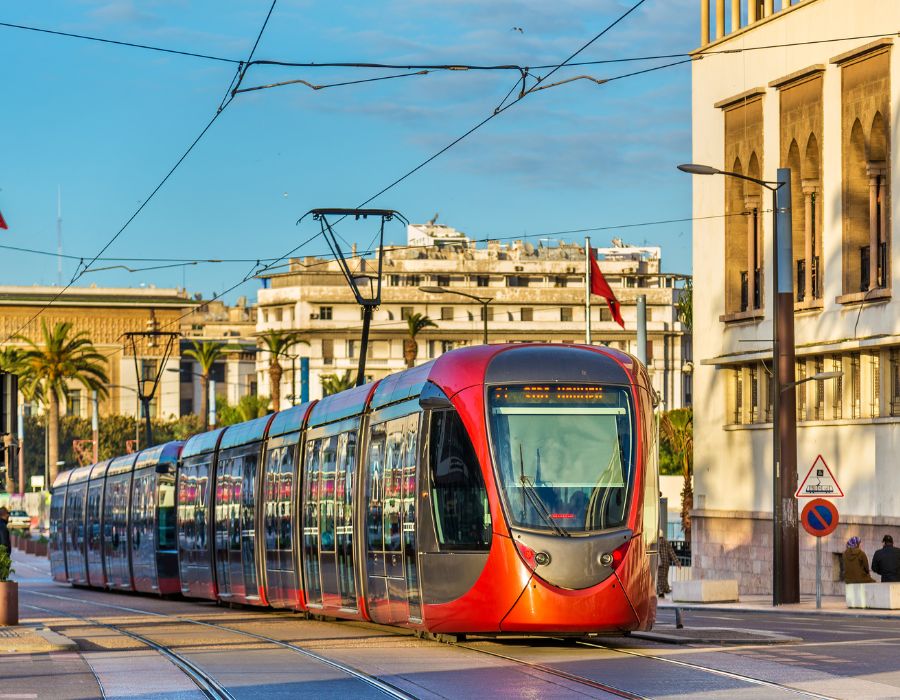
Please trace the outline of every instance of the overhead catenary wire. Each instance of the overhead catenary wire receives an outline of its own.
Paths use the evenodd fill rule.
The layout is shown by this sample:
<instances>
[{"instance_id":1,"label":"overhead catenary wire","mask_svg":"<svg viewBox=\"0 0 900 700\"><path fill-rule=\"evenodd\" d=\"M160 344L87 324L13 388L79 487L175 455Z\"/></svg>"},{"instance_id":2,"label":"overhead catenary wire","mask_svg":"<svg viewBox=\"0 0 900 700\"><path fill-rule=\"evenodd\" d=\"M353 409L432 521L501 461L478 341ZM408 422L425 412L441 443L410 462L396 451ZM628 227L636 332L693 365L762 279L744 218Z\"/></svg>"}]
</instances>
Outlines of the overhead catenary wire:
<instances>
[{"instance_id":1,"label":"overhead catenary wire","mask_svg":"<svg viewBox=\"0 0 900 700\"><path fill-rule=\"evenodd\" d=\"M81 269L83 264L85 270L95 263L100 256L118 239L125 230L137 217L161 189L209 130L227 106L234 98L234 90L240 87L241 82L246 74L247 66L246 62L238 62L236 73L229 84L229 88L212 117L207 123L199 134L157 185L120 228L104 245L96 255L86 264L81 263L69 281L54 297L41 307L23 324L5 338L0 345L4 344L20 333L39 317L63 295L80 277L84 273ZM274 9L277 0L272 0L269 10L257 36L247 60L252 60L253 56Z\"/></svg>"},{"instance_id":2,"label":"overhead catenary wire","mask_svg":"<svg viewBox=\"0 0 900 700\"><path fill-rule=\"evenodd\" d=\"M488 71L524 70L525 66L514 63L486 64L473 64L464 62L450 63L398 63L351 61L335 62L295 61L260 59L247 62L240 59L100 37L7 22L0 22L1 27L107 44L233 64L248 63L252 65L318 69L343 68L409 70ZM721 49L713 49L641 56L618 57L566 63L566 67L579 67L617 63L689 57L709 56L738 53L860 40L869 40L900 35L900 32L892 31L878 34L847 36ZM531 70L541 70L554 68L556 64L532 65Z\"/></svg>"},{"instance_id":3,"label":"overhead catenary wire","mask_svg":"<svg viewBox=\"0 0 900 700\"><path fill-rule=\"evenodd\" d=\"M743 211L734 213L675 218L588 227L546 232L524 233L496 236L484 236L469 239L474 244L498 241L523 240L537 238L552 238L557 236L653 226L698 221L736 216L747 216ZM165 258L143 257L99 257L97 261L109 262L156 263L172 263L186 265L208 263L255 263L264 266L269 270L285 266L289 263L279 264L302 247L308 245L313 239L305 241L287 254L280 257L242 258ZM0 244L0 249L51 257L57 257L57 252ZM388 245L384 248L391 251L426 249L433 246L419 245ZM357 256L373 254L378 251L373 249L357 250ZM84 260L85 256L62 254L63 258L75 260ZM314 266L322 263L313 263L308 265L298 262L290 264L298 264L305 267ZM322 257L328 253L313 254L314 257ZM763 214L772 210L762 210Z\"/></svg>"}]
</instances>

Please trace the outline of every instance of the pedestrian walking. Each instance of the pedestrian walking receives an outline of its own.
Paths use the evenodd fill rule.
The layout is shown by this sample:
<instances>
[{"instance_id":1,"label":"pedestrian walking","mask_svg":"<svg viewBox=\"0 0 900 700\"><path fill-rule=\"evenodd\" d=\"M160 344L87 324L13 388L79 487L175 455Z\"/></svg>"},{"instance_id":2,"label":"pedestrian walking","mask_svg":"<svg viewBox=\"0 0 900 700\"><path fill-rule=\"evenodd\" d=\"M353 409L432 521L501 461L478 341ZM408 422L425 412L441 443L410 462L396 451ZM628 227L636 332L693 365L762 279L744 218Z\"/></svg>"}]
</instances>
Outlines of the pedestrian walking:
<instances>
[{"instance_id":1,"label":"pedestrian walking","mask_svg":"<svg viewBox=\"0 0 900 700\"><path fill-rule=\"evenodd\" d=\"M668 581L668 576L670 565L674 564L680 567L681 563L670 541L665 536L660 536L658 542L658 562L657 595L663 597L672 590Z\"/></svg>"},{"instance_id":2,"label":"pedestrian walking","mask_svg":"<svg viewBox=\"0 0 900 700\"><path fill-rule=\"evenodd\" d=\"M860 537L853 536L847 542L847 547L843 554L844 574L844 579L845 583L875 583L870 574L868 559L865 553L860 546Z\"/></svg>"},{"instance_id":3,"label":"pedestrian walking","mask_svg":"<svg viewBox=\"0 0 900 700\"><path fill-rule=\"evenodd\" d=\"M0 546L6 546L7 553L11 554L12 551L10 534L8 528L9 511L4 507L0 507Z\"/></svg>"},{"instance_id":4,"label":"pedestrian walking","mask_svg":"<svg viewBox=\"0 0 900 700\"><path fill-rule=\"evenodd\" d=\"M891 535L887 534L883 538L883 547L877 551L873 556L872 563L872 570L881 575L881 582L900 582L900 548L893 547L893 539Z\"/></svg>"}]
</instances>

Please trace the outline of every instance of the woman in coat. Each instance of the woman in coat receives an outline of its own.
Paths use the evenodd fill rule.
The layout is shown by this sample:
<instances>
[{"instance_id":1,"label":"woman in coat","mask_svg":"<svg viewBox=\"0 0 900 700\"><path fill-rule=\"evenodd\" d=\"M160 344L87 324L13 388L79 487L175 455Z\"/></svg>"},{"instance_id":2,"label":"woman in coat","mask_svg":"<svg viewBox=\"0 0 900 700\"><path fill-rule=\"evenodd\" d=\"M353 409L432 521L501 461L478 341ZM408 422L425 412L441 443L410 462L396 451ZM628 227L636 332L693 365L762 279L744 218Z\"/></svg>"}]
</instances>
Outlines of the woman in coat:
<instances>
[{"instance_id":1,"label":"woman in coat","mask_svg":"<svg viewBox=\"0 0 900 700\"><path fill-rule=\"evenodd\" d=\"M844 579L845 583L873 583L874 581L870 574L869 564L866 554L860 547L860 539L854 535L847 542L847 547L843 554L844 574Z\"/></svg>"}]
</instances>

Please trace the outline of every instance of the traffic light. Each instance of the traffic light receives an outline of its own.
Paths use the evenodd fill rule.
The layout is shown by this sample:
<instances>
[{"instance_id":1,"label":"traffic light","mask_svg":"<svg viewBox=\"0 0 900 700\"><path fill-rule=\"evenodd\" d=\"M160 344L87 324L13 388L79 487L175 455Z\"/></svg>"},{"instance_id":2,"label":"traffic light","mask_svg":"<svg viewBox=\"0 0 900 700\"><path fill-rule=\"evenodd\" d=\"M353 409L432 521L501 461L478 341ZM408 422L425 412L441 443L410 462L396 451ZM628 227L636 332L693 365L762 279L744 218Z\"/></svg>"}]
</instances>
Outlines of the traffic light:
<instances>
[{"instance_id":1,"label":"traffic light","mask_svg":"<svg viewBox=\"0 0 900 700\"><path fill-rule=\"evenodd\" d=\"M4 372L0 374L0 434L7 434L12 435L17 432L17 415L18 407L17 403L18 395L18 379L17 375Z\"/></svg>"}]
</instances>

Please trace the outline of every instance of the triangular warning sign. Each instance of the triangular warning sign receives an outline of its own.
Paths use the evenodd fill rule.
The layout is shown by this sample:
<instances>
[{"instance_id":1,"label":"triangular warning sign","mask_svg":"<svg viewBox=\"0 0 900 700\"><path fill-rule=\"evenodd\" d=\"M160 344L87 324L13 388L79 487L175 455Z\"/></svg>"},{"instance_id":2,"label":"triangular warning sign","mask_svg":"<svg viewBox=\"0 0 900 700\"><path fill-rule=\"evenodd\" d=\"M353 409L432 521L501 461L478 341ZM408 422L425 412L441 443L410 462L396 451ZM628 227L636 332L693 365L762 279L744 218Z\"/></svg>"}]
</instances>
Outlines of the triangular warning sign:
<instances>
[{"instance_id":1,"label":"triangular warning sign","mask_svg":"<svg viewBox=\"0 0 900 700\"><path fill-rule=\"evenodd\" d=\"M818 455L811 468L802 482L795 495L796 498L834 498L845 497L833 474L821 455Z\"/></svg>"}]
</instances>

